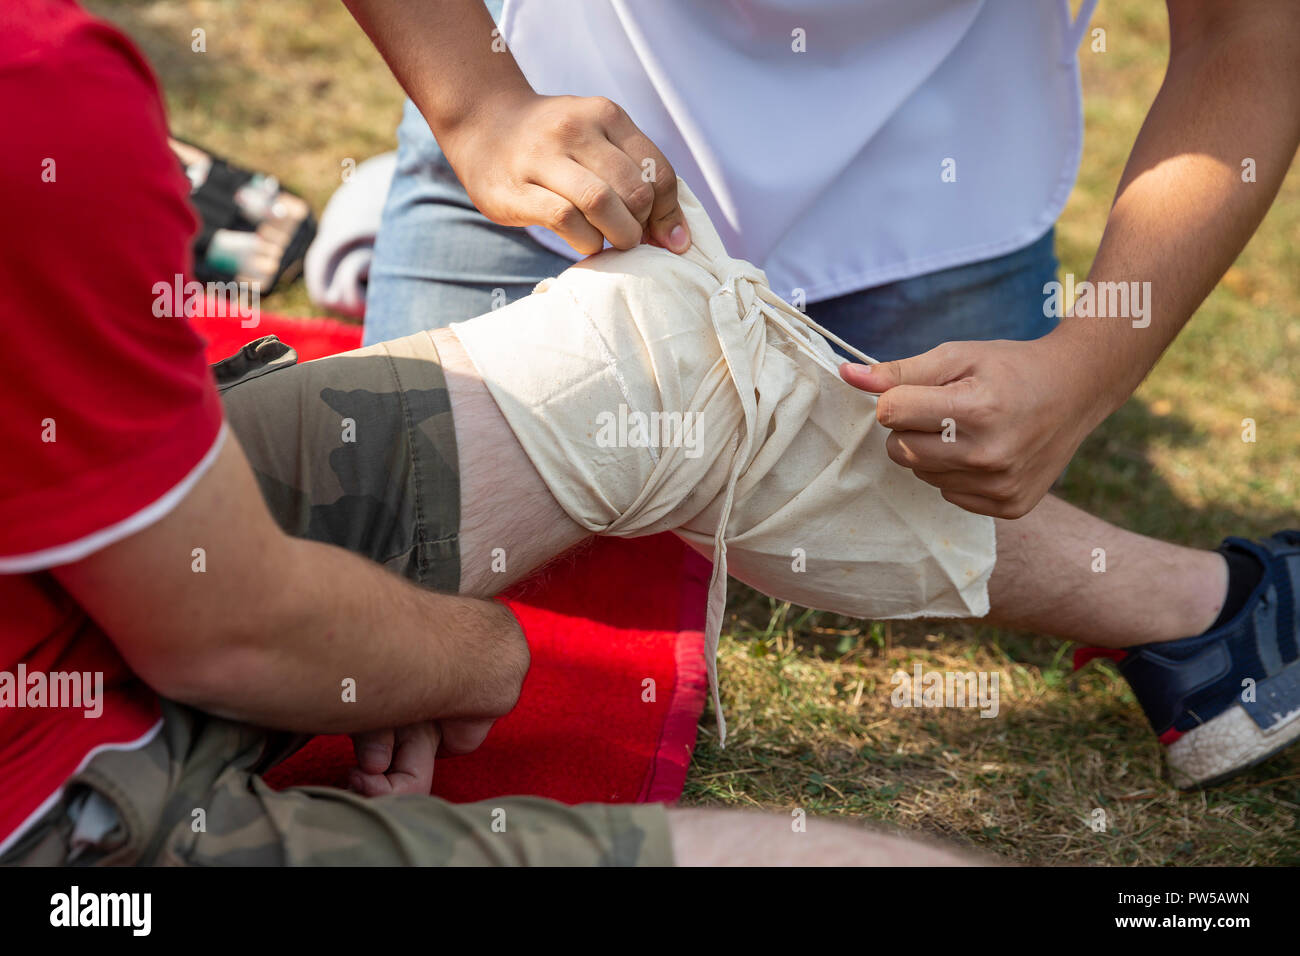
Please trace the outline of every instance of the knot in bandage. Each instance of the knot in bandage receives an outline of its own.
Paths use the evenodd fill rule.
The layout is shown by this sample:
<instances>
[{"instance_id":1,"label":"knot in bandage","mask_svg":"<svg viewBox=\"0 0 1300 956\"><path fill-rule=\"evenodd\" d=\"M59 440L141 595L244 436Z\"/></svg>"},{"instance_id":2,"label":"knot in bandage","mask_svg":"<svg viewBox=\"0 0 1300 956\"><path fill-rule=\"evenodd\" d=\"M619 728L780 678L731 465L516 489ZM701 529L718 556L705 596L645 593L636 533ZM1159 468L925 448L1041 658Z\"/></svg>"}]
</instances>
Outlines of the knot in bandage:
<instances>
[{"instance_id":1,"label":"knot in bandage","mask_svg":"<svg viewBox=\"0 0 1300 956\"><path fill-rule=\"evenodd\" d=\"M887 457L883 429L875 420L875 398L842 382L830 341L866 363L873 360L826 331L772 292L761 269L728 255L697 199L679 179L679 199L691 230L693 247L681 256L647 246L595 255L536 287L535 293L504 308L453 327L534 466L567 515L592 533L637 536L671 530L713 560L705 628L706 661L721 740L726 741L716 664L729 573L770 595L810 607L861 617L978 616L987 610L987 580L995 558L992 520L961 511Z\"/></svg>"}]
</instances>

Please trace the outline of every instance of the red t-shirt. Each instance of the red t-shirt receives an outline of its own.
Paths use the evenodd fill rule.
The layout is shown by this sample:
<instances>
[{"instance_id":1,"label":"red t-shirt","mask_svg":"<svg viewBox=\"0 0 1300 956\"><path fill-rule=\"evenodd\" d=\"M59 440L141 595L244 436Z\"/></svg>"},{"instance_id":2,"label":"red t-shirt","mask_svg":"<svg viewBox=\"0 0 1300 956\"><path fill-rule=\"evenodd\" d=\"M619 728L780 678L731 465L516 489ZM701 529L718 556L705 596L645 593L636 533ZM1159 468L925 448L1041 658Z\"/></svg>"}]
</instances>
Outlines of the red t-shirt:
<instances>
[{"instance_id":1,"label":"red t-shirt","mask_svg":"<svg viewBox=\"0 0 1300 956\"><path fill-rule=\"evenodd\" d=\"M183 318L156 318L154 286L189 272L189 244L197 223L187 201L188 183L168 147L164 111L154 75L130 41L68 0L4 0L0 5L0 104L4 104L0 178L4 222L0 232L0 638L0 848L56 800L63 783L100 748L140 745L157 731L160 710L155 694L131 673L110 642L48 571L94 552L158 520L183 497L217 453L223 414L198 336Z\"/></svg>"}]
</instances>

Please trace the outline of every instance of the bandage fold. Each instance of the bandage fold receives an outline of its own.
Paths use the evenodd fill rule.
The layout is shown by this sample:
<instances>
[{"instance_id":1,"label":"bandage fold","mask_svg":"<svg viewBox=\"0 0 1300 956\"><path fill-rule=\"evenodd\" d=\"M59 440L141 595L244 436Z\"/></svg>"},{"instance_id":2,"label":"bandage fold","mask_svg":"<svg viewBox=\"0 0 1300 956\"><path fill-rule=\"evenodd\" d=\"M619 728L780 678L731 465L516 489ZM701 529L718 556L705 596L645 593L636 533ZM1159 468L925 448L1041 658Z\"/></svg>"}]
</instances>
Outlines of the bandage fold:
<instances>
[{"instance_id":1,"label":"bandage fold","mask_svg":"<svg viewBox=\"0 0 1300 956\"><path fill-rule=\"evenodd\" d=\"M671 530L713 560L705 632L708 673L722 742L727 735L718 692L716 653L724 614L728 573L773 597L862 619L981 616L988 611L987 583L996 559L993 520L963 511L887 457L884 430L875 420L876 398L843 382L830 340L866 363L874 360L838 339L772 292L761 269L729 257L697 199L679 179L678 196L691 230L692 248L682 256L649 246L600 253L539 284L531 296L453 327L521 445L561 507L578 525L594 533L636 536Z\"/></svg>"}]
</instances>

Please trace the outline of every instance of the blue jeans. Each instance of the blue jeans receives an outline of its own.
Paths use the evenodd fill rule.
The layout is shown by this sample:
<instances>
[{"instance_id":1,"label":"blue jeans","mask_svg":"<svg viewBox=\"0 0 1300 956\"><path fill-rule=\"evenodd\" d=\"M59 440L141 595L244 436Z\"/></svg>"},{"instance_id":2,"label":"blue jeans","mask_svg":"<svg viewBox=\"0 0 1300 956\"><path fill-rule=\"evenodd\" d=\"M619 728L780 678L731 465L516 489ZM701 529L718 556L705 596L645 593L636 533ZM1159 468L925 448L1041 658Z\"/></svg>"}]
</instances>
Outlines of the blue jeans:
<instances>
[{"instance_id":1,"label":"blue jeans","mask_svg":"<svg viewBox=\"0 0 1300 956\"><path fill-rule=\"evenodd\" d=\"M539 245L523 229L494 225L475 209L417 109L408 101L400 127L397 170L387 199L370 274L364 338L367 345L487 313L496 304L526 296L536 283L569 267L571 261ZM1005 256L877 286L806 306L808 315L815 321L872 357L885 361L922 353L947 340L1035 339L1051 331L1057 320L1044 315L1044 284L1056 278L1053 229L1029 245Z\"/></svg>"}]
</instances>

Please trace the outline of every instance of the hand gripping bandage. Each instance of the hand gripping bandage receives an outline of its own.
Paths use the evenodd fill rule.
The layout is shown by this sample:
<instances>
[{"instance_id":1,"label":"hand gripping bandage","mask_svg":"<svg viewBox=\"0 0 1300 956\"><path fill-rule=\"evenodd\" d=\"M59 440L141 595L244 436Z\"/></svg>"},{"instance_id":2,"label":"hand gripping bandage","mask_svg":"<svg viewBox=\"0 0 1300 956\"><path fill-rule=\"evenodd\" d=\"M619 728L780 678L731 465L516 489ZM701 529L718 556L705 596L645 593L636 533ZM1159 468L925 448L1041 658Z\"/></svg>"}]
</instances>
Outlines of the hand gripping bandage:
<instances>
[{"instance_id":1,"label":"hand gripping bandage","mask_svg":"<svg viewBox=\"0 0 1300 956\"><path fill-rule=\"evenodd\" d=\"M843 382L828 338L865 362L874 361L828 333L772 292L761 269L729 257L697 199L679 179L678 196L691 230L693 247L683 256L645 245L629 251L606 250L539 284L533 294L494 312L452 326L538 473L568 516L590 532L632 537L672 530L714 561L706 620L707 664L721 740L726 734L717 688L716 653L724 613L727 572L765 593L801 605L867 619L982 616L988 609L987 583L996 558L993 520L963 511L887 457L885 429L875 421L876 398Z\"/></svg>"}]
</instances>

